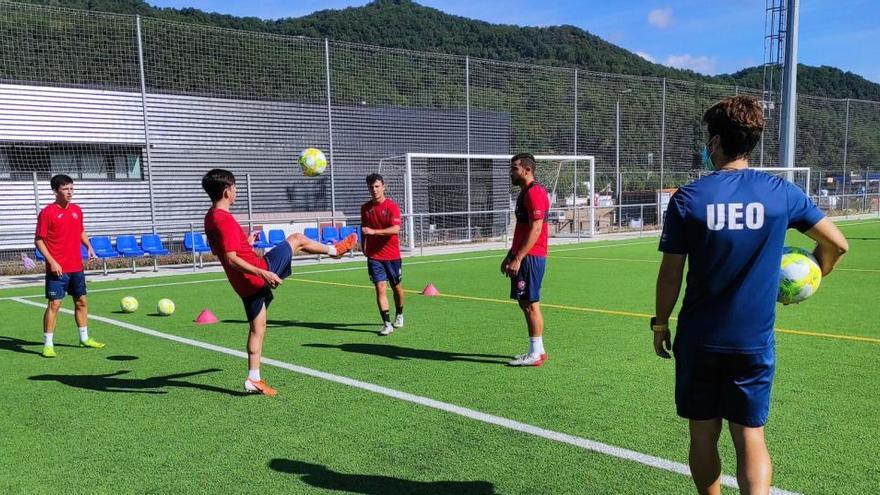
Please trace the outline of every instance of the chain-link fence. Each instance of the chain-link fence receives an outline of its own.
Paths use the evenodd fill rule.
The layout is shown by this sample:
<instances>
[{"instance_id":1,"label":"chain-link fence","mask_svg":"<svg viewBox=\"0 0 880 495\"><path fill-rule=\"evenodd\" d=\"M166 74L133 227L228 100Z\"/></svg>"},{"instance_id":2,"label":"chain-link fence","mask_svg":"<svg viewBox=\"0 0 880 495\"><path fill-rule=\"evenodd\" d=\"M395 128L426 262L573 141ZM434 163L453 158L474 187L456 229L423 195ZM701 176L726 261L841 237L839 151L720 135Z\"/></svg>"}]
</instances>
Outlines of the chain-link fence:
<instances>
[{"instance_id":1,"label":"chain-link fence","mask_svg":"<svg viewBox=\"0 0 880 495\"><path fill-rule=\"evenodd\" d=\"M614 210L606 230L657 226L665 194L699 174L699 149L705 138L700 121L703 111L717 99L737 94L762 95L758 89L520 64L304 38L238 31L185 23L0 1L0 183L6 192L0 200L0 251L13 258L31 248L37 210L53 200L46 179L63 171L77 180L77 200L85 210L88 231L115 233L162 232L162 225L198 225L209 204L199 180L207 169L223 166L248 179L246 201L239 201L232 211L242 215L321 216L330 224L359 224L359 207L368 197L363 177L387 163L390 182L402 180L394 171L394 157L416 153L593 155L596 160L595 192L603 198L598 206ZM810 192L829 212L880 212L880 102L798 96L796 165L812 168ZM449 162L421 168L421 182L436 190L460 191L462 170L472 171L467 195L433 195L444 200L421 203L408 216L449 214L443 222L462 227L464 239L491 237L474 234L473 227L486 209L495 193L484 188L486 177L506 176L505 163L467 165ZM751 161L754 166L778 166L779 106L768 100L765 134ZM300 149L320 147L331 161L327 172L318 178L306 177L295 163ZM574 191L572 207L587 193L585 184L568 184L568 177L561 182ZM389 191L402 191L401 184L388 183Z\"/></svg>"}]
</instances>

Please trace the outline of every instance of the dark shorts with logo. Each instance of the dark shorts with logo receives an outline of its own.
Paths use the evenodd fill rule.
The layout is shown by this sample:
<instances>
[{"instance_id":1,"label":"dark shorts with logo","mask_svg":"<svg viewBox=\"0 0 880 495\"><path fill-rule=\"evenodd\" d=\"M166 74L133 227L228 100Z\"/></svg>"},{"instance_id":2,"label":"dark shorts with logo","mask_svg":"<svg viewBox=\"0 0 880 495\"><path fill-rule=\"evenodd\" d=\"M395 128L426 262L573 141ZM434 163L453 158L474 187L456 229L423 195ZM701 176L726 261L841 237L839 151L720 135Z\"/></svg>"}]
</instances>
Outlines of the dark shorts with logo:
<instances>
[{"instance_id":1,"label":"dark shorts with logo","mask_svg":"<svg viewBox=\"0 0 880 495\"><path fill-rule=\"evenodd\" d=\"M64 273L59 277L50 273L46 274L45 281L45 295L48 300L54 300L63 299L68 294L75 298L87 295L85 276L83 271L71 273Z\"/></svg>"},{"instance_id":2,"label":"dark shorts with logo","mask_svg":"<svg viewBox=\"0 0 880 495\"><path fill-rule=\"evenodd\" d=\"M516 276L511 278L510 298L520 301L536 302L540 301L540 290L546 266L546 257L527 255L523 260Z\"/></svg>"},{"instance_id":3,"label":"dark shorts with logo","mask_svg":"<svg viewBox=\"0 0 880 495\"><path fill-rule=\"evenodd\" d=\"M284 279L290 276L292 272L291 266L291 262L293 254L289 242L282 242L265 254L264 258L268 265L267 269ZM242 298L247 318L249 322L254 320L260 313L264 306L268 308L274 298L272 291L267 285L254 295Z\"/></svg>"}]
</instances>

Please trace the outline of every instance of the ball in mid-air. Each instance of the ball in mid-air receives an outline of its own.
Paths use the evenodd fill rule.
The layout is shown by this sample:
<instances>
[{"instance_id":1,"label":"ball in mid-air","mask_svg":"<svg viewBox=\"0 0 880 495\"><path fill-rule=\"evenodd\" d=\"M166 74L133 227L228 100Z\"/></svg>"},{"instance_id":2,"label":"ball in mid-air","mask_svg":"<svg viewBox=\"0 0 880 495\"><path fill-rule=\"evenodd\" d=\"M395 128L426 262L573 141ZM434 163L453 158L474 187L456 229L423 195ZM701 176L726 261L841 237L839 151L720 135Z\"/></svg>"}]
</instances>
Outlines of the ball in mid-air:
<instances>
[{"instance_id":1,"label":"ball in mid-air","mask_svg":"<svg viewBox=\"0 0 880 495\"><path fill-rule=\"evenodd\" d=\"M323 173L327 166L327 161L323 152L316 148L307 148L301 152L298 160L304 174L305 175L311 177L317 176Z\"/></svg>"},{"instance_id":2,"label":"ball in mid-air","mask_svg":"<svg viewBox=\"0 0 880 495\"><path fill-rule=\"evenodd\" d=\"M128 313L132 313L137 311L139 307L139 301L134 297L130 296L126 296L121 299L120 304L120 308L123 312Z\"/></svg>"},{"instance_id":3,"label":"ball in mid-air","mask_svg":"<svg viewBox=\"0 0 880 495\"><path fill-rule=\"evenodd\" d=\"M805 249L793 247L785 247L781 261L781 267L779 283L778 302L785 304L799 303L810 297L818 290L822 276L821 270L817 262L811 253Z\"/></svg>"},{"instance_id":4,"label":"ball in mid-air","mask_svg":"<svg viewBox=\"0 0 880 495\"><path fill-rule=\"evenodd\" d=\"M167 298L163 298L158 301L157 306L157 311L160 315L164 316L168 316L174 313L175 309L175 305L174 302Z\"/></svg>"}]
</instances>

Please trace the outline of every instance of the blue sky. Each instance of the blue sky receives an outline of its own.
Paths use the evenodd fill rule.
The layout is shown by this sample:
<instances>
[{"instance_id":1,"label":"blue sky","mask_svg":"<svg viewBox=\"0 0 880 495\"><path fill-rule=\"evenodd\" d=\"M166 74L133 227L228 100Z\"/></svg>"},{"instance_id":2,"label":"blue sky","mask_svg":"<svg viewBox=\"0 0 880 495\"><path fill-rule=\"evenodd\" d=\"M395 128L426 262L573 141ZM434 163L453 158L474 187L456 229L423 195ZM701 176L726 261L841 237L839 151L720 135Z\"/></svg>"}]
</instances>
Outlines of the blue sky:
<instances>
[{"instance_id":1,"label":"blue sky","mask_svg":"<svg viewBox=\"0 0 880 495\"><path fill-rule=\"evenodd\" d=\"M664 1L554 0L417 0L420 4L436 8L448 13L496 23L536 26L567 24L575 25L655 62L708 74L730 73L763 62L764 0L670 0ZM854 72L880 84L880 2L876 0L800 0L799 62L811 65L829 65ZM150 4L161 7L187 7L239 16L252 16L268 19L304 16L316 10L363 6L367 1L328 0L147 0Z\"/></svg>"}]
</instances>

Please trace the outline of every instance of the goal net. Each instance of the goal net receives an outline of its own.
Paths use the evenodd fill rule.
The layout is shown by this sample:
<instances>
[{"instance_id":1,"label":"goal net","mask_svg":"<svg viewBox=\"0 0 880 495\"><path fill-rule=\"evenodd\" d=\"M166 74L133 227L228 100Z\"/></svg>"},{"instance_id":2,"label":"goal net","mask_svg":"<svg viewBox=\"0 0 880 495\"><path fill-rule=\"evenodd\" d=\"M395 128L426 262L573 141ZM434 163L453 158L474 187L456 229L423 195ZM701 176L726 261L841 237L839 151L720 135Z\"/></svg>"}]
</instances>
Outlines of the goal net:
<instances>
[{"instance_id":1,"label":"goal net","mask_svg":"<svg viewBox=\"0 0 880 495\"><path fill-rule=\"evenodd\" d=\"M404 243L410 247L503 239L511 232L512 214L519 188L511 185L509 173L511 155L435 153L409 153L404 155L387 157L381 160L376 170L385 177L387 195L395 199L401 206L405 216ZM547 221L555 226L550 235L577 234L581 231L590 232L588 205L594 182L594 157L586 155L536 155L536 180L547 189L551 204Z\"/></svg>"}]
</instances>

